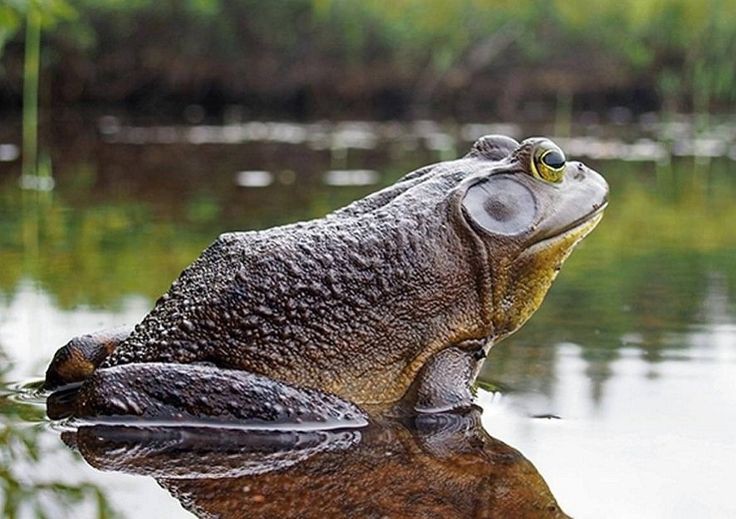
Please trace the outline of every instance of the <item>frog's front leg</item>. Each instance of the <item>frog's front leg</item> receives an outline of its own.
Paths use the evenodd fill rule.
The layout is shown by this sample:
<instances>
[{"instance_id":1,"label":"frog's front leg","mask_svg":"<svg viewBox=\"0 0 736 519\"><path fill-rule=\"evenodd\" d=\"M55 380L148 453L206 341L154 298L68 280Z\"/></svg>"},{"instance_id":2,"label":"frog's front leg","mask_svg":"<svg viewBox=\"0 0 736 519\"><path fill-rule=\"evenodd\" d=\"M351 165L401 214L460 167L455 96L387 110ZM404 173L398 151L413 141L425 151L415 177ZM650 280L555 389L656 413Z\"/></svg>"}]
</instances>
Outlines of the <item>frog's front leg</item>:
<instances>
[{"instance_id":1,"label":"frog's front leg","mask_svg":"<svg viewBox=\"0 0 736 519\"><path fill-rule=\"evenodd\" d=\"M421 413L438 413L471 406L473 398L470 389L479 371L486 353L487 348L483 341L472 341L444 349L431 357L422 369L414 383L412 398L414 411Z\"/></svg>"},{"instance_id":2,"label":"frog's front leg","mask_svg":"<svg viewBox=\"0 0 736 519\"><path fill-rule=\"evenodd\" d=\"M44 384L44 389L54 389L64 385L83 381L88 378L103 361L126 339L131 335L132 328L127 325L75 337L57 351L47 369Z\"/></svg>"},{"instance_id":3,"label":"frog's front leg","mask_svg":"<svg viewBox=\"0 0 736 519\"><path fill-rule=\"evenodd\" d=\"M170 423L215 422L220 425L262 429L327 429L365 426L368 422L366 415L359 407L334 395L314 389L302 388L242 370L225 369L211 365L158 363L134 363L99 369L82 385L76 400L75 415L80 418L102 419L106 417L139 418Z\"/></svg>"}]
</instances>

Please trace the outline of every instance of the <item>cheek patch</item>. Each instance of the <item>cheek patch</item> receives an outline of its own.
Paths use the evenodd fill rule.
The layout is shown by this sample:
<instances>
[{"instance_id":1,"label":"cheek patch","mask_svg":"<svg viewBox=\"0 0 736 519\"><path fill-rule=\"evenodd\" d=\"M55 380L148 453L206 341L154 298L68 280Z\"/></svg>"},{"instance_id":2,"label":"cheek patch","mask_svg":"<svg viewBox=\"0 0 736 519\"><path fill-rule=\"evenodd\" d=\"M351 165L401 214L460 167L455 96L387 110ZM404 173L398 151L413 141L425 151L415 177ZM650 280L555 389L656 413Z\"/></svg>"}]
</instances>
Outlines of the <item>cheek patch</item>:
<instances>
[{"instance_id":1,"label":"cheek patch","mask_svg":"<svg viewBox=\"0 0 736 519\"><path fill-rule=\"evenodd\" d=\"M510 176L493 176L470 187L463 198L463 207L474 223L489 233L508 236L520 234L528 230L532 226L537 210L536 198L528 188Z\"/></svg>"}]
</instances>

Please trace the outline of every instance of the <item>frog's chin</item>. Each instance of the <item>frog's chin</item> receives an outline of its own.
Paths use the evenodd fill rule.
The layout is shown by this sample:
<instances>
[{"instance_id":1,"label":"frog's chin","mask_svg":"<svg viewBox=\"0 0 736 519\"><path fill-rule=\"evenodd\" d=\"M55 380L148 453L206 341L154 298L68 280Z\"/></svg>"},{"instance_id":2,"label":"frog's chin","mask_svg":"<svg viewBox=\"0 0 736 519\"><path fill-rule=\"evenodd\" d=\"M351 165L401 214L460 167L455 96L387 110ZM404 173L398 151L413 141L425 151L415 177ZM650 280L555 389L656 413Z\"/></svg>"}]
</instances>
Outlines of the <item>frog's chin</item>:
<instances>
[{"instance_id":1,"label":"frog's chin","mask_svg":"<svg viewBox=\"0 0 736 519\"><path fill-rule=\"evenodd\" d=\"M592 231L602 218L602 211L597 211L584 221L553 236L535 243L520 254L510 266L505 282L502 301L496 307L492 319L496 333L495 342L499 341L520 328L541 305L547 292L557 275L562 265L577 244Z\"/></svg>"}]
</instances>

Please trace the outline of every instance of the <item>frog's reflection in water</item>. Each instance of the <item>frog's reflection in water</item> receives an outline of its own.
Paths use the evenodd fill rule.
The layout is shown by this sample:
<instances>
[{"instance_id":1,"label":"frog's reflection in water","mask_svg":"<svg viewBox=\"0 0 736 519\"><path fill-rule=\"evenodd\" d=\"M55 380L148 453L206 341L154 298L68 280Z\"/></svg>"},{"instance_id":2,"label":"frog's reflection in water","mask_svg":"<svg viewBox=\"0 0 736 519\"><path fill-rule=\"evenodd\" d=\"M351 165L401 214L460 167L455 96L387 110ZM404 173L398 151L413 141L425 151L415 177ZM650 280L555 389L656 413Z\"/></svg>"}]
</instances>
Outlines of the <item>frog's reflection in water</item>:
<instances>
[{"instance_id":1,"label":"frog's reflection in water","mask_svg":"<svg viewBox=\"0 0 736 519\"><path fill-rule=\"evenodd\" d=\"M152 476L175 496L185 508L202 517L306 518L311 517L425 518L484 517L564 517L546 483L531 463L518 451L488 435L481 425L479 409L475 408L464 413L428 415L410 420L380 422L359 430L281 433L186 427L131 427L115 425L94 425L63 433L66 442L78 449L89 464L99 469Z\"/></svg>"}]
</instances>

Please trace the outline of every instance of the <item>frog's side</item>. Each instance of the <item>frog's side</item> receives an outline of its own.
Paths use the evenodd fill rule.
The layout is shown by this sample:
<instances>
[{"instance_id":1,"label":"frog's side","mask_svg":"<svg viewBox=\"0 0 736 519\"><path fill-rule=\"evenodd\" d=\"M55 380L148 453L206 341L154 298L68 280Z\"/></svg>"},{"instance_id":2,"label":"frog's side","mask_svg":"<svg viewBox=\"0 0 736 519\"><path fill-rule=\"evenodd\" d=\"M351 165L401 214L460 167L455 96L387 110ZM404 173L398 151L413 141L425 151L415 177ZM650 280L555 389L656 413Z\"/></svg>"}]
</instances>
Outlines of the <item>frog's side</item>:
<instances>
[{"instance_id":1,"label":"frog's side","mask_svg":"<svg viewBox=\"0 0 736 519\"><path fill-rule=\"evenodd\" d=\"M561 264L575 246L600 220L608 189L601 176L579 163L563 163L561 180L552 183L539 178L541 154L560 150L547 139L530 139L520 144L506 137L490 136L480 139L465 158L419 169L393 185L320 219L262 231L224 234L188 267L133 332L76 339L58 352L47 373L47 388L84 379L77 414L177 414L226 417L261 416L266 411L254 409L254 401L286 402L295 420L317 405L338 413L361 413L355 406L387 408L401 401L423 411L466 405L470 399L468 390L489 347L521 326L541 302Z\"/></svg>"}]
</instances>

